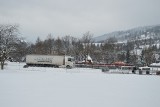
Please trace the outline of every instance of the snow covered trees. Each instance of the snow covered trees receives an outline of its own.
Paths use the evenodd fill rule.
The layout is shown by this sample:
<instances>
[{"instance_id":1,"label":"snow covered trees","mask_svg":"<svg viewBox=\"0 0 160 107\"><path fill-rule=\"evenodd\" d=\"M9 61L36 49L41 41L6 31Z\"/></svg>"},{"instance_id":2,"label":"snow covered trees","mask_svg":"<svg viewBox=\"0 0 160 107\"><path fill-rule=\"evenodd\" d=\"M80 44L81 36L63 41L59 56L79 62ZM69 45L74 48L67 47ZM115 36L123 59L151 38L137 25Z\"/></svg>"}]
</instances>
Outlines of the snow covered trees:
<instances>
[{"instance_id":1,"label":"snow covered trees","mask_svg":"<svg viewBox=\"0 0 160 107\"><path fill-rule=\"evenodd\" d=\"M8 57L9 53L15 50L16 48L16 41L19 39L17 38L18 32L18 26L16 25L0 25L0 55L1 69L5 68L4 67L4 63L5 61Z\"/></svg>"},{"instance_id":2,"label":"snow covered trees","mask_svg":"<svg viewBox=\"0 0 160 107\"><path fill-rule=\"evenodd\" d=\"M64 37L60 38L61 37L55 38L54 38L50 35L51 36L47 36L46 40L42 40L39 38L38 37L36 43L29 46L26 53L29 54L34 54L53 55L69 55L74 56L76 61L84 61L85 58L86 60L86 55L90 55L94 62L106 63L110 64L114 62L119 61L125 62L129 64L133 64L136 65L136 64L140 58L139 52L138 52L134 50L134 44L130 43L124 44L119 44L115 42L111 39L105 41L107 42L103 43L99 43L99 45L98 45L91 41L92 39L89 35L89 38L87 32L86 35L83 35L82 38L78 39L68 35ZM145 50L144 59L145 57L144 61L149 64L154 61L149 59L152 59L148 57L153 56L153 50L148 51L150 52L146 51ZM21 56L25 56L25 53L21 53L21 55L17 55L18 57ZM23 48L19 49L22 45L21 44L18 48L17 53L18 51L19 50L24 50L22 49Z\"/></svg>"}]
</instances>

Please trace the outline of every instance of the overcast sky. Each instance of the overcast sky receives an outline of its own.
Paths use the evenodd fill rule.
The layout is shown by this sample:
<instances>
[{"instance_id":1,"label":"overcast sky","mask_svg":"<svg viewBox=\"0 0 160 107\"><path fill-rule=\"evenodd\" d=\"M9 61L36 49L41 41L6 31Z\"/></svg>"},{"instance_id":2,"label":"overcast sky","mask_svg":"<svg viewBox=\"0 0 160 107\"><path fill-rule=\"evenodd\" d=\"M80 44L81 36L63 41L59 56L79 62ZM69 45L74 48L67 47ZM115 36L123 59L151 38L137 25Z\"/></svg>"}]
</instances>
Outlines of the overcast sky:
<instances>
[{"instance_id":1,"label":"overcast sky","mask_svg":"<svg viewBox=\"0 0 160 107\"><path fill-rule=\"evenodd\" d=\"M35 41L39 35L42 40L46 39L47 35L51 33L53 37L61 37L67 35L69 35L80 38L85 32L90 31L95 36L99 36L113 31L130 29L131 28L142 26L160 24L160 0L0 0L0 24L18 24L20 27L20 33L29 41Z\"/></svg>"}]
</instances>

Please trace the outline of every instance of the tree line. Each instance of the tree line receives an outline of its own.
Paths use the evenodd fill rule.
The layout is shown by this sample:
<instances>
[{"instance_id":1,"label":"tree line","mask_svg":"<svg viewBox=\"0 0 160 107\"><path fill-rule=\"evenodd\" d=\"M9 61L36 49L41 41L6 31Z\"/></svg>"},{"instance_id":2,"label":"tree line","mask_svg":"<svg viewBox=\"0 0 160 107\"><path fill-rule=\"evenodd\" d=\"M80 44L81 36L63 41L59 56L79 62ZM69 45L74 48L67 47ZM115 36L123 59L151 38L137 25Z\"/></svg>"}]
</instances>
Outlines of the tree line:
<instances>
[{"instance_id":1,"label":"tree line","mask_svg":"<svg viewBox=\"0 0 160 107\"><path fill-rule=\"evenodd\" d=\"M93 34L89 31L83 34L81 38L78 38L67 35L64 37L56 37L56 38L51 34L47 35L45 40L42 40L38 37L35 43L29 43L24 40L20 35L19 30L17 25L0 25L0 53L1 69L3 69L5 61L7 60L16 61L20 62L24 60L26 55L29 54L53 55L70 55L74 57L76 61L81 61L85 59L87 55L90 55L94 62L99 63L106 63L110 64L116 61L122 61L131 64L137 64L139 60L144 63L149 64L153 62L155 62L154 53L160 51L157 47L150 45L150 47L143 49L141 55L137 55L137 53L131 51L135 50L135 46L138 49L141 44L139 43L145 43L145 44L149 43L151 44L152 43L147 41L149 40L137 41L129 41L126 43L117 43L117 41L116 37L112 37L107 39L103 42L99 43L95 43L93 39Z\"/></svg>"},{"instance_id":2,"label":"tree line","mask_svg":"<svg viewBox=\"0 0 160 107\"><path fill-rule=\"evenodd\" d=\"M89 32L87 32L83 34L81 38L76 38L69 35L66 36L61 38L60 37L54 38L50 33L45 40L41 40L38 36L36 43L29 46L27 50L29 51L28 54L34 54L53 55L70 55L74 57L75 59L75 61L80 61L85 60L87 55L90 55L94 62L99 63L106 63L110 64L117 61L122 61L127 63L130 64L136 65L140 63L143 64L148 65L154 62L155 62L155 53L159 52L159 48L155 45L153 45L155 40L141 40L129 41L126 43L120 43L116 42L118 41L115 37L111 37L107 39L103 42L99 43L95 43L93 39L93 34ZM140 47L142 45L144 46L147 45L149 46L146 48L143 47L143 49ZM141 49L141 53L140 53L136 51L140 51L137 49Z\"/></svg>"}]
</instances>

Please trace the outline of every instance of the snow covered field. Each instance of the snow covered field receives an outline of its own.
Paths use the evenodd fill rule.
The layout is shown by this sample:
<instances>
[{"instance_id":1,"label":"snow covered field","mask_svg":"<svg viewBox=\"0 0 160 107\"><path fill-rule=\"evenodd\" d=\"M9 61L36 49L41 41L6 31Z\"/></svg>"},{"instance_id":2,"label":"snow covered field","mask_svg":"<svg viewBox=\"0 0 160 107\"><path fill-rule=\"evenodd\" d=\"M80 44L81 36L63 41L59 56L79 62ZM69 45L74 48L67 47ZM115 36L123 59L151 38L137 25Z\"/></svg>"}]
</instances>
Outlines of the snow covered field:
<instances>
[{"instance_id":1,"label":"snow covered field","mask_svg":"<svg viewBox=\"0 0 160 107\"><path fill-rule=\"evenodd\" d=\"M51 68L35 67L23 68L24 63L8 63L4 71L0 70L0 107L160 107L160 102L159 104L160 96L160 76L152 75L123 74L112 74L102 73L101 70L96 69L84 68L75 68L71 69L59 68Z\"/></svg>"}]
</instances>

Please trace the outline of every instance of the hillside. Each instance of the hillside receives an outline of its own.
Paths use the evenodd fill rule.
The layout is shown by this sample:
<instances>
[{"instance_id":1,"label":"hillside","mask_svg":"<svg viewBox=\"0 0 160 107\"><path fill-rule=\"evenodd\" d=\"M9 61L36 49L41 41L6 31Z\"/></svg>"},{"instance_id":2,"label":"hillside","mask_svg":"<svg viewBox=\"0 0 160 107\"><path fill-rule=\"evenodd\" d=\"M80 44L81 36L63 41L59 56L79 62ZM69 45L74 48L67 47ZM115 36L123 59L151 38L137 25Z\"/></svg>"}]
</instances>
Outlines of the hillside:
<instances>
[{"instance_id":1,"label":"hillside","mask_svg":"<svg viewBox=\"0 0 160 107\"><path fill-rule=\"evenodd\" d=\"M117 31L102 35L103 36L100 36L93 38L95 42L101 42L107 39L108 38L113 37L117 38L118 41L128 40L143 39L152 38L152 39L156 38L160 38L160 25L152 25L154 26L149 26L139 27L123 31Z\"/></svg>"}]
</instances>

